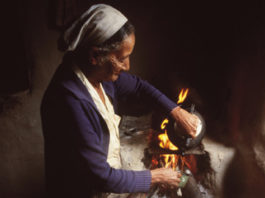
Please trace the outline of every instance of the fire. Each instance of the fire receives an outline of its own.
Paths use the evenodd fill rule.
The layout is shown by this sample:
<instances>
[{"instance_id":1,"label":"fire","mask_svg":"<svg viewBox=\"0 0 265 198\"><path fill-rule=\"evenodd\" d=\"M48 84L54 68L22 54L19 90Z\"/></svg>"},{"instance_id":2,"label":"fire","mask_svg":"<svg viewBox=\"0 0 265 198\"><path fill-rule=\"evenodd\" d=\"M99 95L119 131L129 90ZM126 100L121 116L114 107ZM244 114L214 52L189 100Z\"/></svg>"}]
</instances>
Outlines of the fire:
<instances>
[{"instance_id":1,"label":"fire","mask_svg":"<svg viewBox=\"0 0 265 198\"><path fill-rule=\"evenodd\" d=\"M159 145L161 148L176 151L180 149L172 143L171 142L168 137L167 133L166 126L169 122L169 121L167 118L163 120L160 127L163 131L164 129L164 133L158 135ZM174 154L161 154L160 157L163 158L164 162L164 167L169 168L171 168L175 170L177 166L179 158L179 156ZM181 89L181 91L178 97L178 101L177 104L183 103L187 96L189 89ZM153 164L156 164L157 162L154 158L153 160Z\"/></svg>"},{"instance_id":2,"label":"fire","mask_svg":"<svg viewBox=\"0 0 265 198\"><path fill-rule=\"evenodd\" d=\"M167 134L166 125L167 125L169 121L168 119L164 119L161 124L161 129L165 132L159 135L158 136L159 141L160 139L159 145L161 148L176 151L178 150L178 147L177 147L171 143L169 139ZM171 154L162 154L161 156L164 160L164 166L167 168L171 167L172 168L175 170L177 165L178 158L177 155Z\"/></svg>"},{"instance_id":3,"label":"fire","mask_svg":"<svg viewBox=\"0 0 265 198\"><path fill-rule=\"evenodd\" d=\"M168 149L173 151L177 151L178 150L178 146L177 148L174 144L173 145L170 141L167 134L166 126L168 123L169 122L167 118L166 119L165 118L161 124L161 127L159 127L163 130L165 130L165 133L160 134L158 137L158 138L160 141L159 146L164 149Z\"/></svg>"},{"instance_id":4,"label":"fire","mask_svg":"<svg viewBox=\"0 0 265 198\"><path fill-rule=\"evenodd\" d=\"M181 89L181 91L178 97L178 101L177 104L183 103L187 96L189 91L188 87L187 90L186 88L184 92L184 89Z\"/></svg>"},{"instance_id":5,"label":"fire","mask_svg":"<svg viewBox=\"0 0 265 198\"><path fill-rule=\"evenodd\" d=\"M166 128L166 123L167 125L169 121L167 118L162 121L160 129L161 128L163 130L165 130L165 132L159 135L158 138L160 141L159 146L164 149L174 150L174 151L178 150L178 147L177 147L171 143L168 137Z\"/></svg>"},{"instance_id":6,"label":"fire","mask_svg":"<svg viewBox=\"0 0 265 198\"><path fill-rule=\"evenodd\" d=\"M171 143L168 137L167 132L165 129L165 133L160 134L158 137L158 138L160 141L159 146L164 149L167 149L175 151L178 150L178 147L177 147Z\"/></svg>"},{"instance_id":7,"label":"fire","mask_svg":"<svg viewBox=\"0 0 265 198\"><path fill-rule=\"evenodd\" d=\"M152 148L156 151L158 146L163 149L164 149L163 153L170 152L167 151L171 149L170 153L174 153L173 151L176 151L175 154L165 154L159 153L161 152L155 152L152 156L151 169L159 168L163 167L168 168L170 168L176 171L184 171L187 167L194 174L198 173L197 172L197 161L195 156L193 155L186 155L180 154L179 149L179 148L172 143L169 139L167 131L167 124L169 123L169 119L165 118L162 122L160 126L160 127L163 132L158 134L156 131L151 131L154 133L151 133L149 141L155 144L150 144ZM189 89L182 89L178 97L178 101L177 104L183 103L187 96L189 91ZM157 192L163 195L168 193L168 191L165 191L164 188L160 188L160 186L158 186L159 191ZM174 191L170 191L176 193L175 189ZM168 196L171 197L173 196Z\"/></svg>"},{"instance_id":8,"label":"fire","mask_svg":"<svg viewBox=\"0 0 265 198\"><path fill-rule=\"evenodd\" d=\"M161 124L161 127L160 127L163 131L165 129L167 124L168 124L169 120L167 118L163 120Z\"/></svg>"},{"instance_id":9,"label":"fire","mask_svg":"<svg viewBox=\"0 0 265 198\"><path fill-rule=\"evenodd\" d=\"M173 168L171 169L176 170L178 160L178 156L173 154L163 154L162 156L164 157L165 167L168 168Z\"/></svg>"}]
</instances>

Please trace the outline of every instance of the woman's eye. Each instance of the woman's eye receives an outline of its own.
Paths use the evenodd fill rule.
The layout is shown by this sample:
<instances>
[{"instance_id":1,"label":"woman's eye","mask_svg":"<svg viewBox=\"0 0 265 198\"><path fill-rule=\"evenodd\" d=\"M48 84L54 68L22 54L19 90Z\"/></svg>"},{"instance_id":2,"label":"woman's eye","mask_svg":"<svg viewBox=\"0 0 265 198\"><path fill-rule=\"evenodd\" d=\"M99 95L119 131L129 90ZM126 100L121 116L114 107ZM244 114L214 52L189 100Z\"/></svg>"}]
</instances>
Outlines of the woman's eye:
<instances>
[{"instance_id":1,"label":"woman's eye","mask_svg":"<svg viewBox=\"0 0 265 198\"><path fill-rule=\"evenodd\" d=\"M119 61L122 62L127 58L120 58Z\"/></svg>"},{"instance_id":2,"label":"woman's eye","mask_svg":"<svg viewBox=\"0 0 265 198\"><path fill-rule=\"evenodd\" d=\"M128 58L130 57L128 56L120 58L119 59L120 62L123 62Z\"/></svg>"}]
</instances>

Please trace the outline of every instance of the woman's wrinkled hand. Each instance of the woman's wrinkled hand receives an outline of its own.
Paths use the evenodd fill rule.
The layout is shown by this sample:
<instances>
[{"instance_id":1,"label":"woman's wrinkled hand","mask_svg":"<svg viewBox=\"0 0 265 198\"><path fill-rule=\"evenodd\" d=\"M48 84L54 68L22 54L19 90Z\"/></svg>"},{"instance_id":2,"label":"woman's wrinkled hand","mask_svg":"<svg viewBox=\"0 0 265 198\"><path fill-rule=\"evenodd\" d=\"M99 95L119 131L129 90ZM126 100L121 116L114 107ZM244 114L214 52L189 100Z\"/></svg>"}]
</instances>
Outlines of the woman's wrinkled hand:
<instances>
[{"instance_id":1,"label":"woman's wrinkled hand","mask_svg":"<svg viewBox=\"0 0 265 198\"><path fill-rule=\"evenodd\" d=\"M152 185L157 184L161 184L168 187L172 187L173 188L178 187L180 181L181 173L173 170L174 169L166 168L159 168L157 169L151 170L151 178L152 176L151 183Z\"/></svg>"},{"instance_id":2,"label":"woman's wrinkled hand","mask_svg":"<svg viewBox=\"0 0 265 198\"><path fill-rule=\"evenodd\" d=\"M199 119L196 115L192 114L178 106L179 107L174 108L170 113L173 118L180 127L188 134L192 137L194 138L195 137L197 128L199 123Z\"/></svg>"}]
</instances>

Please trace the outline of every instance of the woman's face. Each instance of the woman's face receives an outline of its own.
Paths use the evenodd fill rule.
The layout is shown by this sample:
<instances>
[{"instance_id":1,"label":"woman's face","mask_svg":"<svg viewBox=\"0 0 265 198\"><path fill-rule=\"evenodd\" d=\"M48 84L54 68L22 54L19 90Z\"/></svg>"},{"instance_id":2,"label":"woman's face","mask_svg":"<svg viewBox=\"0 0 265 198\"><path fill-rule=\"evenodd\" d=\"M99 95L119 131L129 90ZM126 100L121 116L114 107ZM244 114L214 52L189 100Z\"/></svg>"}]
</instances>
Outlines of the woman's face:
<instances>
[{"instance_id":1,"label":"woman's face","mask_svg":"<svg viewBox=\"0 0 265 198\"><path fill-rule=\"evenodd\" d=\"M135 42L135 35L131 34L122 42L120 47L118 50L111 52L107 55L109 57L108 58L105 62L100 65L101 70L100 74L103 81L114 81L118 79L119 75L122 71L128 71L130 68L130 56L134 48Z\"/></svg>"}]
</instances>

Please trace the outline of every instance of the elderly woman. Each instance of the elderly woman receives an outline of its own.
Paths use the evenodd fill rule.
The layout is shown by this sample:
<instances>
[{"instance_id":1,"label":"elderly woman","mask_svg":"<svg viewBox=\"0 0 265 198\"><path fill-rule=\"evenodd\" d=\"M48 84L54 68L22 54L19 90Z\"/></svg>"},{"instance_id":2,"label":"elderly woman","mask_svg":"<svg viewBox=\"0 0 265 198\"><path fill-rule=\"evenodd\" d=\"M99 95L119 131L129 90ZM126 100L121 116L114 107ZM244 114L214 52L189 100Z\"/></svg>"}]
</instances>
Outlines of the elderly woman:
<instances>
[{"instance_id":1,"label":"elderly woman","mask_svg":"<svg viewBox=\"0 0 265 198\"><path fill-rule=\"evenodd\" d=\"M135 41L134 27L128 22L127 18L117 10L110 6L102 4L92 6L70 27L63 33L63 38L67 52L62 63L56 72L43 98L41 112L45 145L45 158L47 193L48 197L58 197L89 198L104 192L113 193L123 193L148 192L151 185L160 184L177 187L179 182L180 174L173 170L164 168L160 169L139 171L123 170L121 166L119 132L118 126L120 119L118 114L121 102L126 102L133 98L135 102L143 102L154 108L158 108L169 114L189 132L192 136L196 130L197 118L179 107L151 85L137 77L127 73L130 67L129 59L134 47Z\"/></svg>"}]
</instances>

